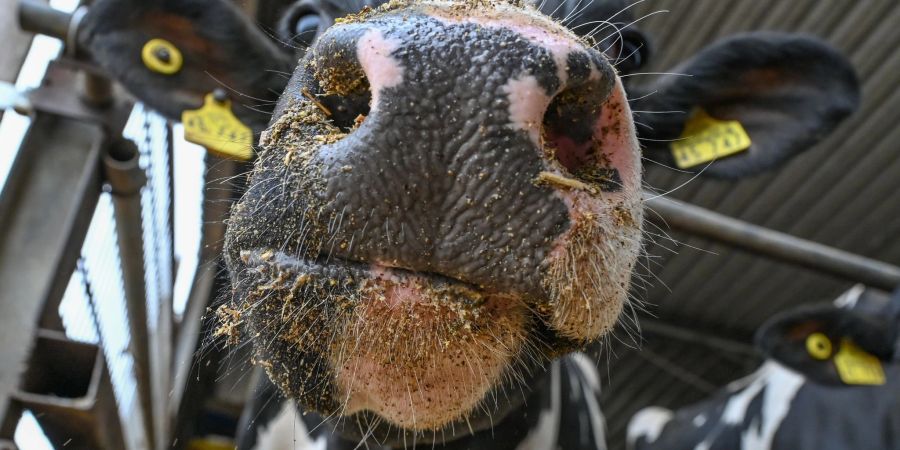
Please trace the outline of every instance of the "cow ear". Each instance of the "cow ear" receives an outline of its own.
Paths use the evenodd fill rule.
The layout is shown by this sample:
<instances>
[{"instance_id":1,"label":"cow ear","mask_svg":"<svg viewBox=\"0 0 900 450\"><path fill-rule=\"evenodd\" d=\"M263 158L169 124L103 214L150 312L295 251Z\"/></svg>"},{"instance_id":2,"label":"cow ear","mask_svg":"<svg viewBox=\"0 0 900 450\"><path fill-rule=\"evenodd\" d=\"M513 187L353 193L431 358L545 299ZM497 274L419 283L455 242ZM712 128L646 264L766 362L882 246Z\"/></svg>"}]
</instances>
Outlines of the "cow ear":
<instances>
[{"instance_id":1,"label":"cow ear","mask_svg":"<svg viewBox=\"0 0 900 450\"><path fill-rule=\"evenodd\" d=\"M865 366L874 371L881 370L882 363L893 358L893 333L883 328L881 317L871 317L854 310L831 305L816 305L794 309L775 316L764 324L756 334L756 344L764 355L820 383L840 385L857 384L879 384L877 379L867 378L856 378L854 374L846 371L848 366Z\"/></svg>"},{"instance_id":2,"label":"cow ear","mask_svg":"<svg viewBox=\"0 0 900 450\"><path fill-rule=\"evenodd\" d=\"M721 178L736 178L754 175L777 166L823 139L845 118L857 109L860 99L859 85L855 72L847 60L826 43L804 35L764 32L757 32L735 36L711 45L686 62L670 70L653 84L631 94L636 126L644 148L644 157L662 164Z\"/></svg>"},{"instance_id":3,"label":"cow ear","mask_svg":"<svg viewBox=\"0 0 900 450\"><path fill-rule=\"evenodd\" d=\"M229 93L234 105L233 110L239 119L257 130L266 124L269 111L286 83L293 65L289 56L279 50L275 44L249 21L230 1L217 0L164 1L126 0L101 0L93 4L80 24L78 35L78 47L139 100L173 120L180 120L183 110L200 108L206 96L218 88Z\"/></svg>"}]
</instances>

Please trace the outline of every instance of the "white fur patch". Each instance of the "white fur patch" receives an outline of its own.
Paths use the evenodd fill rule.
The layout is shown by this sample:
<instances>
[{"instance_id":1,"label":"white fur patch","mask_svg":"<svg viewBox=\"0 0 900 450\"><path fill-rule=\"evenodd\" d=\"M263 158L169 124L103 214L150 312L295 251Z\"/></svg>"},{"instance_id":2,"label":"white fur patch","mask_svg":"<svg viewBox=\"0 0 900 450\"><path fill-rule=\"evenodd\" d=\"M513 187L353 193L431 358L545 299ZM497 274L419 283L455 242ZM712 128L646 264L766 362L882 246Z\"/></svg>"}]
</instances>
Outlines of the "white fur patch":
<instances>
[{"instance_id":1,"label":"white fur patch","mask_svg":"<svg viewBox=\"0 0 900 450\"><path fill-rule=\"evenodd\" d=\"M805 382L805 378L799 374L774 361L767 361L760 370L765 372L763 378L766 388L762 398L761 424L754 421L742 435L742 448L746 450L767 448L771 447L775 433L790 410L791 404L797 393Z\"/></svg>"},{"instance_id":2,"label":"white fur patch","mask_svg":"<svg viewBox=\"0 0 900 450\"><path fill-rule=\"evenodd\" d=\"M595 394L599 394L601 389L599 374L595 364L588 356L580 352L575 352L568 356L575 364L588 382L590 387Z\"/></svg>"},{"instance_id":3,"label":"white fur patch","mask_svg":"<svg viewBox=\"0 0 900 450\"><path fill-rule=\"evenodd\" d=\"M325 450L326 440L324 435L314 441L309 438L307 429L298 414L296 407L292 401L285 401L279 413L267 426L261 427L258 432L256 445L250 450Z\"/></svg>"},{"instance_id":4,"label":"white fur patch","mask_svg":"<svg viewBox=\"0 0 900 450\"><path fill-rule=\"evenodd\" d=\"M701 427L706 423L707 419L705 414L697 414L699 415L695 416L692 422L695 427Z\"/></svg>"},{"instance_id":5,"label":"white fur patch","mask_svg":"<svg viewBox=\"0 0 900 450\"><path fill-rule=\"evenodd\" d=\"M600 392L601 387L598 372L594 363L584 353L577 352L569 355L569 359L574 363L578 370L582 375L581 379L585 380L586 383L578 382L582 389L582 393L587 407L587 411L578 411L582 415L587 414L597 449L602 450L606 449L606 421L596 397Z\"/></svg>"},{"instance_id":6,"label":"white fur patch","mask_svg":"<svg viewBox=\"0 0 900 450\"><path fill-rule=\"evenodd\" d=\"M357 43L357 57L365 73L370 85L372 97L372 109L376 108L379 103L380 93L382 89L394 87L402 83L403 79L404 68L398 60L391 55L399 48L401 42L396 39L387 39L378 29L369 29L361 37Z\"/></svg>"},{"instance_id":7,"label":"white fur patch","mask_svg":"<svg viewBox=\"0 0 900 450\"><path fill-rule=\"evenodd\" d=\"M846 309L851 309L855 307L860 297L865 290L865 286L861 284L857 284L833 301L833 304L838 307Z\"/></svg>"},{"instance_id":8,"label":"white fur patch","mask_svg":"<svg viewBox=\"0 0 900 450\"><path fill-rule=\"evenodd\" d=\"M551 409L541 411L537 425L531 429L525 439L515 448L518 450L554 450L557 440L559 426L561 403L561 385L559 361L553 361L551 369Z\"/></svg>"},{"instance_id":9,"label":"white fur patch","mask_svg":"<svg viewBox=\"0 0 900 450\"><path fill-rule=\"evenodd\" d=\"M639 437L645 437L648 444L656 441L665 426L673 417L673 412L667 409L659 407L649 407L641 410L630 420L627 430L627 443L632 447Z\"/></svg>"}]
</instances>

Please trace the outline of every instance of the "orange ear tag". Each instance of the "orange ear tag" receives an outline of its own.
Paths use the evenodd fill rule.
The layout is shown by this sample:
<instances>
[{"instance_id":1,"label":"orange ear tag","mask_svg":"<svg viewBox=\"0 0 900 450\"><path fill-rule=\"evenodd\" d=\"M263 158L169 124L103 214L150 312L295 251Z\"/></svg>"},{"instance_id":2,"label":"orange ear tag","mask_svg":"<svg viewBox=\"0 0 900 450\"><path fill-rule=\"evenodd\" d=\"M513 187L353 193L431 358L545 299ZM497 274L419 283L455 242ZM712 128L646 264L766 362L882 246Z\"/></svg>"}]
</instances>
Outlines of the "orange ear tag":
<instances>
[{"instance_id":1,"label":"orange ear tag","mask_svg":"<svg viewBox=\"0 0 900 450\"><path fill-rule=\"evenodd\" d=\"M244 161L248 161L253 157L251 129L242 123L231 111L231 102L227 100L217 100L213 94L206 94L202 108L195 110L185 110L182 114L182 120L186 140L205 147L209 151L224 157Z\"/></svg>"},{"instance_id":2,"label":"orange ear tag","mask_svg":"<svg viewBox=\"0 0 900 450\"><path fill-rule=\"evenodd\" d=\"M750 148L752 143L746 131L739 121L723 121L711 117L704 110L697 108L689 119L679 140L673 141L670 146L676 165L680 169L690 168L745 151Z\"/></svg>"}]
</instances>

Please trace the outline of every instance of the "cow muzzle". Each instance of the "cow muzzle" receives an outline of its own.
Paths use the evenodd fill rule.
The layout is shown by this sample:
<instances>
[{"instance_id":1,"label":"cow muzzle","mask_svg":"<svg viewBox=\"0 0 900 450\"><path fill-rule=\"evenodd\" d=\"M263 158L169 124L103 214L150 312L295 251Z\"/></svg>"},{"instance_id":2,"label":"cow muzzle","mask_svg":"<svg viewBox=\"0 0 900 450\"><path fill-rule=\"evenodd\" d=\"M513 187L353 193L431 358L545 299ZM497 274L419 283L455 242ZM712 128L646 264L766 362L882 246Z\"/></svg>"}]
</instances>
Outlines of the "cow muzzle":
<instances>
[{"instance_id":1,"label":"cow muzzle","mask_svg":"<svg viewBox=\"0 0 900 450\"><path fill-rule=\"evenodd\" d=\"M259 155L246 193L233 210L225 248L235 296L221 311L226 332L243 328L244 337L255 340L256 359L283 390L309 408L344 415L367 410L400 427L417 430L436 429L472 414L489 392L553 356L596 339L612 328L627 298L630 274L640 249L640 159L630 112L619 78L601 53L531 7L502 3L398 2L342 20L322 35L299 64L271 125L261 138Z\"/></svg>"}]
</instances>

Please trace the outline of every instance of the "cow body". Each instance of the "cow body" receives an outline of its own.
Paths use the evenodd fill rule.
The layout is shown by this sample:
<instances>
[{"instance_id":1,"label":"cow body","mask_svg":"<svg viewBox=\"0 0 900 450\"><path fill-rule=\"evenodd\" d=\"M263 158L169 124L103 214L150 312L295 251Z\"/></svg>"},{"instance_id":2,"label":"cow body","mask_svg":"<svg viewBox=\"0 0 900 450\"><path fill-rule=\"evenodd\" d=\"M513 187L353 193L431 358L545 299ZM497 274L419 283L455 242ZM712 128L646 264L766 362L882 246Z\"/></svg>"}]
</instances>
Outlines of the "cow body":
<instances>
[{"instance_id":1,"label":"cow body","mask_svg":"<svg viewBox=\"0 0 900 450\"><path fill-rule=\"evenodd\" d=\"M708 401L673 412L659 408L644 410L631 419L628 438L635 450L652 449L750 450L791 449L795 450L894 449L900 447L900 366L893 364L886 367L887 384L880 386L863 386L855 387L823 385L809 380L801 374L774 361L767 361L757 372L732 384L724 391Z\"/></svg>"},{"instance_id":2,"label":"cow body","mask_svg":"<svg viewBox=\"0 0 900 450\"><path fill-rule=\"evenodd\" d=\"M856 289L845 294L835 307L801 308L774 319L760 332L760 343L768 357L755 373L734 382L710 399L674 412L656 406L640 411L629 423L628 440L631 448L638 450L720 449L763 450L824 450L857 449L884 450L900 448L900 360L895 356L900 296L885 304L866 291ZM856 341L873 355L884 372L884 384L851 385L839 377L829 356L813 357L793 343L802 341L817 332L836 344L848 338Z\"/></svg>"}]
</instances>

